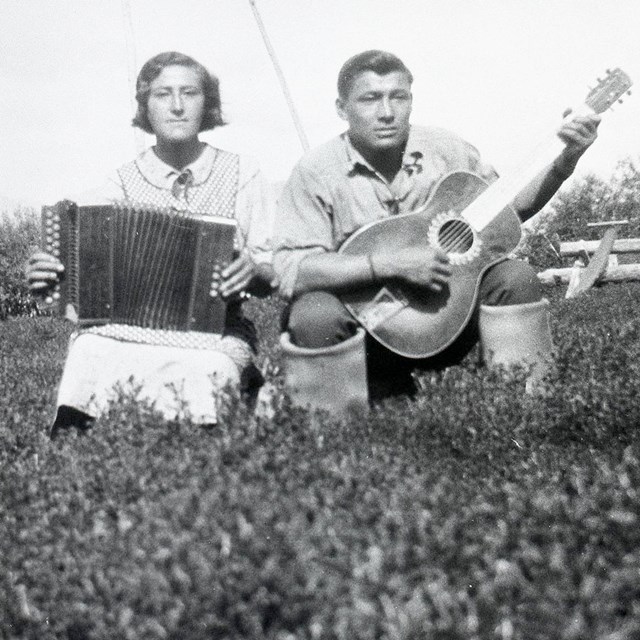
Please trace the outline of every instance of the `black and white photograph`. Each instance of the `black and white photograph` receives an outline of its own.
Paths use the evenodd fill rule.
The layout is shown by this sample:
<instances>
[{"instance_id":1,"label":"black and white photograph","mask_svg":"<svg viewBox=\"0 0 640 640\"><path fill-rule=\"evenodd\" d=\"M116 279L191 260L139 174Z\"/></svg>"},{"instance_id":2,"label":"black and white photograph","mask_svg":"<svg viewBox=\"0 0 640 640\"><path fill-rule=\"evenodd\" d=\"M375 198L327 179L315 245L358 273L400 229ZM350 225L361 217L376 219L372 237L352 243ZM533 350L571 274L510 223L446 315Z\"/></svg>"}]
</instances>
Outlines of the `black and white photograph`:
<instances>
[{"instance_id":1,"label":"black and white photograph","mask_svg":"<svg viewBox=\"0 0 640 640\"><path fill-rule=\"evenodd\" d=\"M0 293L0 639L15 640L632 640L640 637L640 105L640 15L634 0L396 0L1 0L0 10Z\"/></svg>"}]
</instances>

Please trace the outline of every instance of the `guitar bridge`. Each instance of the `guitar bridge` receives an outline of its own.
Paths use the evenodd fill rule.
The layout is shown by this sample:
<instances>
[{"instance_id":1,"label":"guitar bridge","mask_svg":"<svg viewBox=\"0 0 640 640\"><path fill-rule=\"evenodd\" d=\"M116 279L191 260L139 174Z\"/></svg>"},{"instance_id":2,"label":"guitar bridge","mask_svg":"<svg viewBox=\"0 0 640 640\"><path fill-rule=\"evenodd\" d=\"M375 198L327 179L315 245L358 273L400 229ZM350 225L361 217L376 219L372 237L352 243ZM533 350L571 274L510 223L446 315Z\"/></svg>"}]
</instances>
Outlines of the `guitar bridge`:
<instances>
[{"instance_id":1,"label":"guitar bridge","mask_svg":"<svg viewBox=\"0 0 640 640\"><path fill-rule=\"evenodd\" d=\"M371 301L358 312L358 319L363 326L370 331L373 330L390 318L409 305L409 302L403 294L398 291L394 292L384 286Z\"/></svg>"}]
</instances>

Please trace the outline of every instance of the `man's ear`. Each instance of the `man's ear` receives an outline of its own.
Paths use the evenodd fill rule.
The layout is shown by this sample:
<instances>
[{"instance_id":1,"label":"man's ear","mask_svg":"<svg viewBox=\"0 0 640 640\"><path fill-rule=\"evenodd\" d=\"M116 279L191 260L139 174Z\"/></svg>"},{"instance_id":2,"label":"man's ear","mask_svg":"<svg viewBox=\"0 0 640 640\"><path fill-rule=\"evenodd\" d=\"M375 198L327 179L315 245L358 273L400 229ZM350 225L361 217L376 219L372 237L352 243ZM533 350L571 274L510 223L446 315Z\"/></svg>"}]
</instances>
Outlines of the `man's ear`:
<instances>
[{"instance_id":1,"label":"man's ear","mask_svg":"<svg viewBox=\"0 0 640 640\"><path fill-rule=\"evenodd\" d=\"M335 102L336 109L338 116L342 119L346 121L347 120L347 116L344 109L344 103L342 99L341 98L337 98Z\"/></svg>"}]
</instances>

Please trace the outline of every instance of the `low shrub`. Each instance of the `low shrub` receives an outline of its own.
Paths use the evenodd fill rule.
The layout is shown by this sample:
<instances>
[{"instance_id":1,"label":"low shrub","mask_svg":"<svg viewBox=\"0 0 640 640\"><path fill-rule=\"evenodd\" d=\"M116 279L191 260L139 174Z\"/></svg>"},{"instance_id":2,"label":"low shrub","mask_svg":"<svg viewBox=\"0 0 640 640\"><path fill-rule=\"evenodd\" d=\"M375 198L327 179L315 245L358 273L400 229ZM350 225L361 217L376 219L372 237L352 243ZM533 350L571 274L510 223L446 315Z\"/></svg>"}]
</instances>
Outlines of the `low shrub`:
<instances>
[{"instance_id":1,"label":"low shrub","mask_svg":"<svg viewBox=\"0 0 640 640\"><path fill-rule=\"evenodd\" d=\"M24 266L27 259L33 250L39 243L39 227L35 213L32 209L24 208L16 210L10 214L6 212L0 214L0 321L12 316L26 315L31 316L38 315L38 308L36 302L29 292L24 275Z\"/></svg>"},{"instance_id":2,"label":"low shrub","mask_svg":"<svg viewBox=\"0 0 640 640\"><path fill-rule=\"evenodd\" d=\"M525 258L538 270L561 266L570 266L572 259L562 259L559 253L560 241L597 240L602 237L602 229L588 227L588 223L615 220L627 220L630 224L621 230L620 237L640 238L640 159L627 158L619 163L611 176L606 177L590 174L576 179L566 188L559 191L548 206L533 222L532 226L524 234L523 240L517 250L519 256ZM630 261L637 262L639 256L633 256Z\"/></svg>"},{"instance_id":3,"label":"low shrub","mask_svg":"<svg viewBox=\"0 0 640 640\"><path fill-rule=\"evenodd\" d=\"M341 424L279 402L272 420L252 419L242 406L230 404L216 428L202 429L185 420L169 422L124 395L88 432L66 432L51 442L46 429L71 327L56 318L22 318L5 321L0 339L0 558L0 636L12 639L256 638L269 640L475 638L632 638L638 634L640 555L640 449L637 435L640 346L634 301L640 291L637 285L611 285L568 302L550 290L558 368L543 396L522 395L523 371L505 375L479 367L476 354L447 372L421 375L417 400L395 399ZM253 301L252 313L269 337L259 357L276 365L277 304Z\"/></svg>"},{"instance_id":4,"label":"low shrub","mask_svg":"<svg viewBox=\"0 0 640 640\"><path fill-rule=\"evenodd\" d=\"M552 212L550 226L550 231L559 235L563 240L596 239L602 234L600 230L587 228L587 223L592 222L627 219L630 224L625 229L625 235L632 237L640 237L640 159L627 158L619 163L611 176L603 177L591 174L575 181L568 189L560 191L554 198L551 204Z\"/></svg>"}]
</instances>

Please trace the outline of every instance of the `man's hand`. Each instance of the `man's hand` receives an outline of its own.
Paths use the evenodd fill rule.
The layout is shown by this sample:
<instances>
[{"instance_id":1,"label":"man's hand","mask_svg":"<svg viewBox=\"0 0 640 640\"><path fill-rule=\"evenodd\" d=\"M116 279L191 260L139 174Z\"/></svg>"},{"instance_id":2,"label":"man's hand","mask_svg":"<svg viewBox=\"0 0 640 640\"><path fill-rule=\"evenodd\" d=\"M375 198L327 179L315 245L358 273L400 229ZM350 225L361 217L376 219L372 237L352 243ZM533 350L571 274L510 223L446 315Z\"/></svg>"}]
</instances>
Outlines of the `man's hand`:
<instances>
[{"instance_id":1,"label":"man's hand","mask_svg":"<svg viewBox=\"0 0 640 640\"><path fill-rule=\"evenodd\" d=\"M394 253L377 253L370 256L375 278L383 281L396 278L412 285L429 289L435 292L440 292L447 283L452 273L447 255L441 250L428 246L413 246Z\"/></svg>"},{"instance_id":2,"label":"man's hand","mask_svg":"<svg viewBox=\"0 0 640 640\"><path fill-rule=\"evenodd\" d=\"M48 253L42 252L36 252L28 260L25 269L25 274L30 288L32 292L44 295L48 293L59 281L64 271L64 267L58 259Z\"/></svg>"},{"instance_id":3,"label":"man's hand","mask_svg":"<svg viewBox=\"0 0 640 640\"><path fill-rule=\"evenodd\" d=\"M592 115L578 116L570 120L566 120L558 131L558 135L565 144L565 148L560 156L554 163L558 171L567 176L573 172L578 161L587 149L597 139L597 130L601 120L601 116L597 114ZM566 117L571 112L565 112Z\"/></svg>"}]
</instances>

